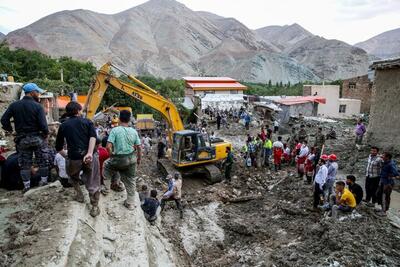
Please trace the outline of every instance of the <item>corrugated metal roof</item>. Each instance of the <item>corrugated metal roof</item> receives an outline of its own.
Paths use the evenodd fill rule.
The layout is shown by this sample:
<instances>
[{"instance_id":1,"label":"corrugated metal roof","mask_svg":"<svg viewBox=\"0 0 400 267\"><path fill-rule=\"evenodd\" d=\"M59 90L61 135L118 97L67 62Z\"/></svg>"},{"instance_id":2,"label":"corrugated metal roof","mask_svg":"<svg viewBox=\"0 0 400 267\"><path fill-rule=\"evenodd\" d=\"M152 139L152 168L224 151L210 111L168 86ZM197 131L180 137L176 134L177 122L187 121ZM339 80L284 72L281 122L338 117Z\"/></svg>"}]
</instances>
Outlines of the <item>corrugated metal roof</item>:
<instances>
[{"instance_id":1,"label":"corrugated metal roof","mask_svg":"<svg viewBox=\"0 0 400 267\"><path fill-rule=\"evenodd\" d=\"M293 105L302 104L306 103L313 102L324 104L326 104L326 98L322 97L314 96L303 96L305 97L300 97L284 99L275 100L275 102L284 105Z\"/></svg>"},{"instance_id":2,"label":"corrugated metal roof","mask_svg":"<svg viewBox=\"0 0 400 267\"><path fill-rule=\"evenodd\" d=\"M210 89L214 90L229 89L231 88L235 90L245 90L248 88L247 87L237 82L228 82L220 83L204 82L200 83L188 82L187 85L195 90L201 90L199 89L205 90Z\"/></svg>"}]
</instances>

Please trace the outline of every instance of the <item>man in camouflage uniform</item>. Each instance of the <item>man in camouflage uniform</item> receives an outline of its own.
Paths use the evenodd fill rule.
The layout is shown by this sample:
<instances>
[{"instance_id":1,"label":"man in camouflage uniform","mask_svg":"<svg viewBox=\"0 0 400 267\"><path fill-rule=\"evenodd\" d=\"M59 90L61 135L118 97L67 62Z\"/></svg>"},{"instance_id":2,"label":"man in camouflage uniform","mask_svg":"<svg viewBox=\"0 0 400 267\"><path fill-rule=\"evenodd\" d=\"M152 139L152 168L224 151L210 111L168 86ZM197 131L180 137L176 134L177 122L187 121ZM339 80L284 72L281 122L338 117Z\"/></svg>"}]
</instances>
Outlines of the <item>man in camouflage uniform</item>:
<instances>
[{"instance_id":1,"label":"man in camouflage uniform","mask_svg":"<svg viewBox=\"0 0 400 267\"><path fill-rule=\"evenodd\" d=\"M300 127L300 129L298 133L297 139L302 143L304 141L308 141L308 137L307 133L305 129L305 125L302 124Z\"/></svg>"},{"instance_id":2,"label":"man in camouflage uniform","mask_svg":"<svg viewBox=\"0 0 400 267\"><path fill-rule=\"evenodd\" d=\"M33 153L35 156L35 161L39 168L39 173L41 177L40 185L45 185L48 181L48 168L47 145L45 141L49 132L44 109L39 103L39 95L45 91L43 90L33 83L28 83L23 86L23 88L25 95L22 99L11 104L2 117L1 122L3 129L10 134L13 130L10 119L13 118L16 132L16 147L18 154L18 162L21 169L20 173L23 181L24 187L23 192L30 190L31 168L33 164Z\"/></svg>"},{"instance_id":3,"label":"man in camouflage uniform","mask_svg":"<svg viewBox=\"0 0 400 267\"><path fill-rule=\"evenodd\" d=\"M318 162L321 154L322 149L325 143L325 136L322 132L322 127L318 127L318 128L317 132L315 136L314 146L316 150L315 158L314 160L316 166Z\"/></svg>"},{"instance_id":4,"label":"man in camouflage uniform","mask_svg":"<svg viewBox=\"0 0 400 267\"><path fill-rule=\"evenodd\" d=\"M293 149L294 149L296 145L296 141L297 137L296 128L293 126L291 130L291 132L290 136L287 140L287 141L289 144L290 150L293 151Z\"/></svg>"}]
</instances>

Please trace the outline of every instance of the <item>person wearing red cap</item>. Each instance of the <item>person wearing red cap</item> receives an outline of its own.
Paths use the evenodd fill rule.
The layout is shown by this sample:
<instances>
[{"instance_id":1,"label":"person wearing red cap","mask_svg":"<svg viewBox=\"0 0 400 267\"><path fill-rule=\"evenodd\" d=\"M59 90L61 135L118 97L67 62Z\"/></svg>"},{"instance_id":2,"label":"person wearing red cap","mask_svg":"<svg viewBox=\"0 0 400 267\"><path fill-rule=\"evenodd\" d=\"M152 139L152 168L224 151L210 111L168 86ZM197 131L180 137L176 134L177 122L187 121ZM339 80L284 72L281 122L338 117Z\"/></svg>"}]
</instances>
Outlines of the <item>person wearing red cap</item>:
<instances>
[{"instance_id":1,"label":"person wearing red cap","mask_svg":"<svg viewBox=\"0 0 400 267\"><path fill-rule=\"evenodd\" d=\"M325 203L329 203L329 197L334 191L334 187L336 179L336 177L338 169L337 156L334 154L330 154L328 157L327 167L328 169L328 174L326 182L324 188L324 197Z\"/></svg>"},{"instance_id":2,"label":"person wearing red cap","mask_svg":"<svg viewBox=\"0 0 400 267\"><path fill-rule=\"evenodd\" d=\"M326 165L327 159L328 161L328 156L324 154L320 158L318 171L315 177L314 183L313 202L314 209L317 209L324 191L323 190L325 184L328 176L328 169Z\"/></svg>"}]
</instances>

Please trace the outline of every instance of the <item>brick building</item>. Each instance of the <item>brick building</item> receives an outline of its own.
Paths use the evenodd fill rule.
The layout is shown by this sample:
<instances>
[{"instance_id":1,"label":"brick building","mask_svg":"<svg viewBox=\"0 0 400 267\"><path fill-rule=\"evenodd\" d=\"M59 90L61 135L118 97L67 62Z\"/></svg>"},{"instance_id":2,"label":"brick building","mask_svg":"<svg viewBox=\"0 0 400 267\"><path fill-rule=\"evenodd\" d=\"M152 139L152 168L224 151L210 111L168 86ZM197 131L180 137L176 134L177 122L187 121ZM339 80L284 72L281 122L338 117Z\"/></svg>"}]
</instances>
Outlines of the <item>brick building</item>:
<instances>
[{"instance_id":1,"label":"brick building","mask_svg":"<svg viewBox=\"0 0 400 267\"><path fill-rule=\"evenodd\" d=\"M399 100L400 92L400 58L374 62L371 67L371 69L375 70L374 85L372 92L372 97L373 101L371 107L371 112L367 132L368 140L369 144L378 146L383 149L399 153L400 151L400 122L399 118L400 110Z\"/></svg>"},{"instance_id":2,"label":"brick building","mask_svg":"<svg viewBox=\"0 0 400 267\"><path fill-rule=\"evenodd\" d=\"M344 80L343 79L342 97L350 99L357 99L361 100L361 106L360 113L369 113L371 105L372 84L373 84L368 74L365 75L356 77Z\"/></svg>"}]
</instances>

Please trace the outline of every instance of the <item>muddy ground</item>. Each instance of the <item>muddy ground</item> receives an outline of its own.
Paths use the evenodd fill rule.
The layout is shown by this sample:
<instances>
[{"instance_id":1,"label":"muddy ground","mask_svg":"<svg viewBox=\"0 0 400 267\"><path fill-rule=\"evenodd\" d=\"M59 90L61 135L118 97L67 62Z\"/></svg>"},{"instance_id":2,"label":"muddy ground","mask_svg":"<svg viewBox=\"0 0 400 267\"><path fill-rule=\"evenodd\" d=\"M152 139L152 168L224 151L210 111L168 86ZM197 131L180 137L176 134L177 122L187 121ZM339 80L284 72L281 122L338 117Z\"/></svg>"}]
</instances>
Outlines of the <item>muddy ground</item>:
<instances>
[{"instance_id":1,"label":"muddy ground","mask_svg":"<svg viewBox=\"0 0 400 267\"><path fill-rule=\"evenodd\" d=\"M250 170L244 168L241 158L236 154L237 161L233 173L234 177L230 184L223 182L209 186L199 177L183 180L184 219L180 219L174 203L169 203L160 220L153 226L144 220L137 203L137 211L130 212L122 207L123 194L113 192L101 201L102 215L94 220L88 214L89 205L72 202L72 190L54 186L25 197L19 192L0 192L0 266L216 266L399 266L400 252L400 231L397 225L386 218L378 218L372 209L361 206L354 215L342 217L337 222L321 213L312 211L312 188L297 177L293 167L285 167L277 173L266 169ZM342 172L362 173L369 148L356 149L353 144L351 123L343 121L336 125L339 140L327 142L327 153L335 152L339 156ZM155 167L155 151L151 156L145 157L138 171L137 187L146 184L161 191L163 178ZM242 125L236 124L216 133L228 140L232 140L237 152L245 138L246 133ZM314 133L319 122L310 121L308 130ZM332 123L323 123L324 129L330 129ZM258 132L258 128L252 128L251 134Z\"/></svg>"}]
</instances>

